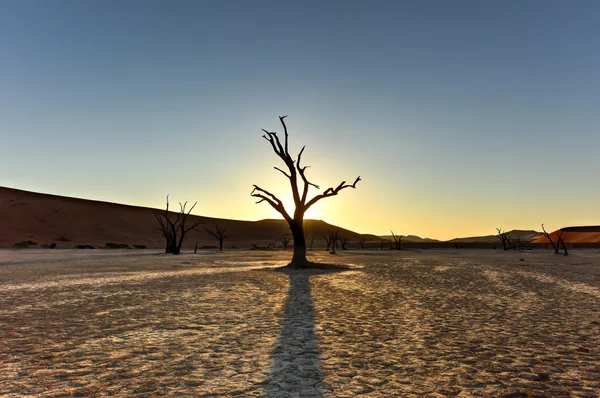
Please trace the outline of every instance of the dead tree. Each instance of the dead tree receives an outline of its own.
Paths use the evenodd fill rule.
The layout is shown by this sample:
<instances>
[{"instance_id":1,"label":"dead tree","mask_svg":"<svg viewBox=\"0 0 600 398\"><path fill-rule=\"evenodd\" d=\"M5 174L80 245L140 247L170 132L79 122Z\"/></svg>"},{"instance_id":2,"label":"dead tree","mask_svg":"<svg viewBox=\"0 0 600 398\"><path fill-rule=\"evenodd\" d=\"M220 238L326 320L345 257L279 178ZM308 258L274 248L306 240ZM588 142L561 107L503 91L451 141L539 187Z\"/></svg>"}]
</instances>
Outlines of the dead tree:
<instances>
[{"instance_id":1,"label":"dead tree","mask_svg":"<svg viewBox=\"0 0 600 398\"><path fill-rule=\"evenodd\" d=\"M349 238L345 237L340 237L339 240L341 247L343 250L347 250L349 248L347 247L349 240Z\"/></svg>"},{"instance_id":2,"label":"dead tree","mask_svg":"<svg viewBox=\"0 0 600 398\"><path fill-rule=\"evenodd\" d=\"M284 250L287 250L289 246L289 244L292 239L292 235L290 234L283 234L280 238L280 242L282 243Z\"/></svg>"},{"instance_id":3,"label":"dead tree","mask_svg":"<svg viewBox=\"0 0 600 398\"><path fill-rule=\"evenodd\" d=\"M560 251L560 248L561 244L564 250L564 255L567 256L568 256L568 251L564 241L562 238L562 236L564 232L563 230L559 230L557 234L557 247Z\"/></svg>"},{"instance_id":4,"label":"dead tree","mask_svg":"<svg viewBox=\"0 0 600 398\"><path fill-rule=\"evenodd\" d=\"M316 237L317 236L312 235L314 236L311 237L309 250L312 251L314 241Z\"/></svg>"},{"instance_id":5,"label":"dead tree","mask_svg":"<svg viewBox=\"0 0 600 398\"><path fill-rule=\"evenodd\" d=\"M336 254L337 243L340 238L339 237L339 229L338 227L335 231L331 230L329 231L328 248L328 250L330 245L331 247L330 254Z\"/></svg>"},{"instance_id":6,"label":"dead tree","mask_svg":"<svg viewBox=\"0 0 600 398\"><path fill-rule=\"evenodd\" d=\"M503 250L508 250L507 244L509 241L509 235L510 233L505 232L498 228L496 228L497 232L497 233L496 237L502 242Z\"/></svg>"},{"instance_id":7,"label":"dead tree","mask_svg":"<svg viewBox=\"0 0 600 398\"><path fill-rule=\"evenodd\" d=\"M330 247L331 247L333 242L332 240L331 233L328 234L330 235L324 235L323 238L325 239L326 243L326 251L330 251Z\"/></svg>"},{"instance_id":8,"label":"dead tree","mask_svg":"<svg viewBox=\"0 0 600 398\"><path fill-rule=\"evenodd\" d=\"M550 234L545 230L544 225L543 223L541 226L544 234L551 244L555 254L559 254L559 250L560 248L558 242L557 243L557 244L554 243Z\"/></svg>"},{"instance_id":9,"label":"dead tree","mask_svg":"<svg viewBox=\"0 0 600 398\"><path fill-rule=\"evenodd\" d=\"M209 234L219 241L219 251L223 252L223 244L224 240L228 238L228 236L226 233L226 229L222 228L217 224L214 231L208 228L204 228L205 232Z\"/></svg>"},{"instance_id":10,"label":"dead tree","mask_svg":"<svg viewBox=\"0 0 600 398\"><path fill-rule=\"evenodd\" d=\"M255 244L251 244L250 246L250 250L270 250L274 248L274 244L272 242L265 247L258 246Z\"/></svg>"},{"instance_id":11,"label":"dead tree","mask_svg":"<svg viewBox=\"0 0 600 398\"><path fill-rule=\"evenodd\" d=\"M260 199L257 203L266 202L279 212L288 223L292 232L294 243L294 250L293 257L289 265L295 268L306 268L311 265L306 258L306 242L304 237L303 226L304 214L308 209L322 199L335 196L342 190L348 188L355 188L360 179L358 176L352 185L343 181L335 187L328 188L311 199L307 199L310 186L320 190L318 185L310 182L306 177L305 172L308 166L301 166L301 157L305 148L304 146L300 151L295 161L290 154L288 147L288 131L284 120L286 116L280 116L279 120L284 130L284 143L282 144L277 134L263 129L266 134L262 136L269 142L274 152L285 164L287 171L276 167L274 168L280 172L289 180L295 207L293 215L288 214L281 200L268 191L255 185L251 195ZM302 189L298 188L299 178L302 184Z\"/></svg>"},{"instance_id":12,"label":"dead tree","mask_svg":"<svg viewBox=\"0 0 600 398\"><path fill-rule=\"evenodd\" d=\"M395 235L393 231L391 231L394 244L396 250L402 250L402 245L401 247L402 240L404 236L402 235ZM391 241L390 244L391 246Z\"/></svg>"},{"instance_id":13,"label":"dead tree","mask_svg":"<svg viewBox=\"0 0 600 398\"><path fill-rule=\"evenodd\" d=\"M186 235L189 231L196 228L202 221L195 222L192 226L186 228L186 222L191 212L197 203L196 201L187 212L186 210L187 200L183 205L179 201L180 209L174 221L169 210L169 197L167 194L166 203L166 207L164 211L152 210L160 226L159 230L161 231L166 242L165 253L180 254L182 245Z\"/></svg>"},{"instance_id":14,"label":"dead tree","mask_svg":"<svg viewBox=\"0 0 600 398\"><path fill-rule=\"evenodd\" d=\"M383 240L382 238L380 248L382 250L384 250L384 246L385 242L389 242L389 240Z\"/></svg>"},{"instance_id":15,"label":"dead tree","mask_svg":"<svg viewBox=\"0 0 600 398\"><path fill-rule=\"evenodd\" d=\"M365 242L364 239L360 238L362 239L359 239L359 243L361 251L362 249L363 251L365 247L364 246Z\"/></svg>"}]
</instances>

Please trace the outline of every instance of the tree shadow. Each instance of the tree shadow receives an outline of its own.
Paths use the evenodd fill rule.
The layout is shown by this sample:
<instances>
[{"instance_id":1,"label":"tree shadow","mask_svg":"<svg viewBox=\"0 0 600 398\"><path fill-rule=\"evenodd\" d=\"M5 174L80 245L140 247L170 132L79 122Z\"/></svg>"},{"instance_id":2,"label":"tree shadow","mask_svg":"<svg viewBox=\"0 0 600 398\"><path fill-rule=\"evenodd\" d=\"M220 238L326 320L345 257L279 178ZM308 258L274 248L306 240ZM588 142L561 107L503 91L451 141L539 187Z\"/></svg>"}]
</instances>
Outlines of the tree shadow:
<instances>
[{"instance_id":1,"label":"tree shadow","mask_svg":"<svg viewBox=\"0 0 600 398\"><path fill-rule=\"evenodd\" d=\"M272 366L269 381L265 389L265 396L270 397L306 396L317 397L323 397L323 378L315 330L314 309L309 280L312 275L341 272L348 268L342 268L295 270L285 267L275 271L286 273L290 278L290 285L282 323L280 336L272 355Z\"/></svg>"}]
</instances>

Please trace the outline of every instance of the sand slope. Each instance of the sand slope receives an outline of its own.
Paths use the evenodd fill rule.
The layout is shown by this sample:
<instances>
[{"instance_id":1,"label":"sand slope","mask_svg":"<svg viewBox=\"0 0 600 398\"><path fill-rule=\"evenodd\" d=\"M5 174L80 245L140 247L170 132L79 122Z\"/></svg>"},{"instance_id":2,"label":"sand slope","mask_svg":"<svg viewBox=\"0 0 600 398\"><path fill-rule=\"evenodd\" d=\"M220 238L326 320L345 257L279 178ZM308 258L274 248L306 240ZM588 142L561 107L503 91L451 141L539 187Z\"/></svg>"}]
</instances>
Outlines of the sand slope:
<instances>
[{"instance_id":1,"label":"sand slope","mask_svg":"<svg viewBox=\"0 0 600 398\"><path fill-rule=\"evenodd\" d=\"M71 248L75 245L86 244L102 247L108 242L145 245L150 248L160 248L164 245L161 233L156 229L158 225L150 208L58 196L0 187L0 248L9 248L16 242L31 240L39 244L56 243L58 248ZM190 231L183 247L192 248L197 240L200 245L216 244L215 240L202 230L206 227L212 228L218 224L226 229L230 239L225 242L227 246L247 247L252 243L265 245L271 242L276 243L281 235L290 232L286 222L282 220L242 221L196 216L190 216L189 222L202 221L200 231ZM329 229L338 228L319 220L307 220L309 240L312 235L318 236L314 243L323 244L323 237ZM341 234L357 241L361 236L368 240L380 240L375 236L358 234L352 231L341 229ZM59 237L67 237L68 242L59 241Z\"/></svg>"},{"instance_id":2,"label":"sand slope","mask_svg":"<svg viewBox=\"0 0 600 398\"><path fill-rule=\"evenodd\" d=\"M574 227L570 227L562 228L563 233L562 238L566 243L587 243L591 244L596 243L596 244L600 243L600 226L578 226ZM549 243L547 238L543 235L533 241L532 243L537 243L542 244ZM553 241L556 242L559 230L549 233Z\"/></svg>"}]
</instances>

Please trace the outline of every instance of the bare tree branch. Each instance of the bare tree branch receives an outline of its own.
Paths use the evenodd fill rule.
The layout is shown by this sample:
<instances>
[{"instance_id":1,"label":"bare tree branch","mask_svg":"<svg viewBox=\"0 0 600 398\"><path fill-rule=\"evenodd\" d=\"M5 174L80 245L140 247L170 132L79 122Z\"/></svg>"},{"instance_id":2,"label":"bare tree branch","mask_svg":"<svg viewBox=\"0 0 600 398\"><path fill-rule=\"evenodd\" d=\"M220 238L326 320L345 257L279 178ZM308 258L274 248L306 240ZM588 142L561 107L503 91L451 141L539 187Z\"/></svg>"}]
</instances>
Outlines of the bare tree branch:
<instances>
[{"instance_id":1,"label":"bare tree branch","mask_svg":"<svg viewBox=\"0 0 600 398\"><path fill-rule=\"evenodd\" d=\"M291 179L291 176L286 173L286 172L281 169L277 167L275 167L273 168L279 171L283 174L289 179Z\"/></svg>"},{"instance_id":2,"label":"bare tree branch","mask_svg":"<svg viewBox=\"0 0 600 398\"><path fill-rule=\"evenodd\" d=\"M303 146L303 147L299 153L296 164L297 169L304 183L303 191L302 195L301 200L302 203L306 203L307 193L308 195L309 186L313 186L317 189L321 189L320 188L319 186L308 181L307 177L305 175L305 170L311 166L307 166L301 167L300 163L301 161L301 157L305 148L305 146Z\"/></svg>"},{"instance_id":3,"label":"bare tree branch","mask_svg":"<svg viewBox=\"0 0 600 398\"><path fill-rule=\"evenodd\" d=\"M342 190L346 188L356 188L356 185L361 179L359 175L353 184L346 184L346 181L342 181L335 189L331 187L327 189L321 194L316 196L312 199L306 204L305 209L309 208L320 200L324 198L334 196L338 194Z\"/></svg>"}]
</instances>

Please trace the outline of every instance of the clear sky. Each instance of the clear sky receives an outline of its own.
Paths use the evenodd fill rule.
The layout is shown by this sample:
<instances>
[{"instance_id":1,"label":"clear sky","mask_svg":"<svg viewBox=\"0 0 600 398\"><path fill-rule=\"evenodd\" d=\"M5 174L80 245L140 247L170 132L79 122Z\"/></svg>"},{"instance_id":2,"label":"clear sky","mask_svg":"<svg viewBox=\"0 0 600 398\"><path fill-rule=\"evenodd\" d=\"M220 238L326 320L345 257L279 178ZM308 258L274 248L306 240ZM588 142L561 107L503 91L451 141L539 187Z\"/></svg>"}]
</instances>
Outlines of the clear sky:
<instances>
[{"instance_id":1,"label":"clear sky","mask_svg":"<svg viewBox=\"0 0 600 398\"><path fill-rule=\"evenodd\" d=\"M0 185L29 190L160 208L168 192L173 200L199 201L195 213L208 216L253 220L279 217L265 202L257 206L249 195L254 183L289 198L286 179L271 167L280 165L260 129L280 131L278 115L288 115L292 150L307 146L304 157L311 180L325 187L362 176L357 190L346 189L336 197L320 201L307 216L366 233L387 234L389 230L441 239L494 233L495 228L538 229L543 221L549 230L571 225L600 224L600 2L596 1L206 1L138 1L0 0Z\"/></svg>"}]
</instances>

